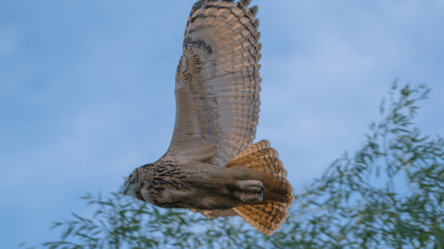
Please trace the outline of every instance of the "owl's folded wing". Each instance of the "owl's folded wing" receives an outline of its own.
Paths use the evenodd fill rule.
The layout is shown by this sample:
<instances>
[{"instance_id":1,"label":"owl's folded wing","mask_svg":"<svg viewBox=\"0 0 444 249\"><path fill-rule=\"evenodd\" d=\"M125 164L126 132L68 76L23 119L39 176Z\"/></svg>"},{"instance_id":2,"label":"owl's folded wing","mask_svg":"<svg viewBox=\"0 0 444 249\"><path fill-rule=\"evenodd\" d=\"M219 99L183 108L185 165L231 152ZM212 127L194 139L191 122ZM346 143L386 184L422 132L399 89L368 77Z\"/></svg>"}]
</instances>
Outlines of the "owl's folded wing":
<instances>
[{"instance_id":1,"label":"owl's folded wing","mask_svg":"<svg viewBox=\"0 0 444 249\"><path fill-rule=\"evenodd\" d=\"M259 22L255 17L258 10L257 6L247 9L251 0L241 0L234 4L232 0L202 0L195 3L188 20L183 46L183 53L177 69L175 90L176 98L176 118L174 132L170 146L163 159L181 162L201 162L224 166L227 162L249 146L254 140L258 123L260 104L260 86L261 78L259 74L260 64L259 65L261 44L258 42L260 34L257 30Z\"/></svg>"}]
</instances>

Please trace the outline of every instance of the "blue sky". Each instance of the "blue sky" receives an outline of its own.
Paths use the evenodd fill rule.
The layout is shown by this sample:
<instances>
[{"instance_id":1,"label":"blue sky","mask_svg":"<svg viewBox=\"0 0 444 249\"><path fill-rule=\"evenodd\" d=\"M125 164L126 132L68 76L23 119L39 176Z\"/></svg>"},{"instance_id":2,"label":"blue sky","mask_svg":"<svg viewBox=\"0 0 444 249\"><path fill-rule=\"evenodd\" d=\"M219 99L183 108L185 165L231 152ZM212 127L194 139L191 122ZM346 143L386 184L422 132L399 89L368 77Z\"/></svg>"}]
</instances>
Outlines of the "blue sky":
<instances>
[{"instance_id":1,"label":"blue sky","mask_svg":"<svg viewBox=\"0 0 444 249\"><path fill-rule=\"evenodd\" d=\"M89 212L80 196L91 193L116 191L130 172L136 167L156 160L166 152L172 135L175 113L174 86L175 72L181 52L184 27L194 0L168 1L84 1L0 1L0 196L0 243L3 248L14 248L24 240L33 245L60 237L58 232L49 231L52 222L70 218L71 211L84 216ZM428 101L423 102L417 122L423 133L444 135L444 0L353 1L349 0L330 1L286 0L275 1L253 0L252 5L259 5L263 48L261 108L257 140L268 139L279 152L296 191L315 177L319 177L327 166L347 150L353 151L361 146L369 122L379 120L378 106L394 80L399 77L399 83L427 83L433 90Z\"/></svg>"}]
</instances>

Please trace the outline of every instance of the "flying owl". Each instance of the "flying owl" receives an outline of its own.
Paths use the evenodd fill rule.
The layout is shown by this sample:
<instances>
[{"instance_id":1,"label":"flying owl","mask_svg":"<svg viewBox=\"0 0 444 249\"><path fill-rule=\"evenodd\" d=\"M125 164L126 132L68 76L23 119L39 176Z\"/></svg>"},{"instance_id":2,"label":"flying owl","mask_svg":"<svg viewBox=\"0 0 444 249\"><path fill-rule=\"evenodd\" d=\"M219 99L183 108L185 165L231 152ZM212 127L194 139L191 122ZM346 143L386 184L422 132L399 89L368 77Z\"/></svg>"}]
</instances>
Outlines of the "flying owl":
<instances>
[{"instance_id":1,"label":"flying owl","mask_svg":"<svg viewBox=\"0 0 444 249\"><path fill-rule=\"evenodd\" d=\"M232 0L200 0L194 4L186 26L183 45L183 53L177 68L175 89L176 103L176 117L174 131L169 149L158 161L137 168L126 180L124 193L163 208L187 208L211 218L238 215L262 233L269 235L278 230L288 215L288 210L294 200L292 185L286 179L287 173L278 157L278 152L265 140L252 144L255 137L260 108L260 84L262 80L259 73L261 53L260 32L258 32L259 20L255 18L258 11L258 6L247 8L252 0L241 0L236 3Z\"/></svg>"}]
</instances>

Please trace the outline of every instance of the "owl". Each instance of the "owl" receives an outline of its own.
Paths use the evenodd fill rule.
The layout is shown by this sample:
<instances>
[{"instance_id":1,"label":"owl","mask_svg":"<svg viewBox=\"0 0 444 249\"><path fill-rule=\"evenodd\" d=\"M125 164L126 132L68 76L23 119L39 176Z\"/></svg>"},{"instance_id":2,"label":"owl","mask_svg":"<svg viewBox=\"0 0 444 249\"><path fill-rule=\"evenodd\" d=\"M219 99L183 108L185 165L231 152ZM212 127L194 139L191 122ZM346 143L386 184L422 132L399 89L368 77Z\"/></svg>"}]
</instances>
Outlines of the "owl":
<instances>
[{"instance_id":1,"label":"owl","mask_svg":"<svg viewBox=\"0 0 444 249\"><path fill-rule=\"evenodd\" d=\"M270 235L279 228L288 215L288 211L294 199L292 186L286 178L287 173L278 157L278 153L266 139L253 144L258 123L260 104L261 78L259 74L262 44L260 42L259 21L256 17L258 6L247 8L252 0L200 0L194 4L186 26L183 44L183 52L178 65L175 79L176 117L173 135L168 151L156 162L142 166L134 170L125 183L125 194L162 208L187 208L211 218L238 215L255 228L266 235Z\"/></svg>"}]
</instances>

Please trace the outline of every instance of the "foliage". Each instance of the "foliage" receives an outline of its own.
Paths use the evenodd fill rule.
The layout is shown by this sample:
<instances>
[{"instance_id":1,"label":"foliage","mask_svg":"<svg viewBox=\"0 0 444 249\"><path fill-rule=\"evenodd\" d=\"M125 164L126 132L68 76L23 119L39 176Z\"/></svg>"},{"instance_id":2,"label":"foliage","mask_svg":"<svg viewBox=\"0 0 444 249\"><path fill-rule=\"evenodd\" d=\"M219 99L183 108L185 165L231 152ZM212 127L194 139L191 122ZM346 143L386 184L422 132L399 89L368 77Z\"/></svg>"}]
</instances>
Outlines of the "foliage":
<instances>
[{"instance_id":1,"label":"foliage","mask_svg":"<svg viewBox=\"0 0 444 249\"><path fill-rule=\"evenodd\" d=\"M138 201L131 197L125 196L121 191L112 194L105 202L100 195L97 199L91 195L81 198L90 199L89 204L96 207L96 211L92 220L83 218L73 213L75 220L54 223L53 228L61 226L65 227L61 241L45 243L45 248L163 248L206 248L210 245L214 245L214 248L229 248L242 246L237 243L241 241L253 244L254 242L248 234L253 232L248 227L241 224L235 224L227 218L215 220L206 218L201 215L182 209L162 209L143 202ZM78 239L77 243L65 241L69 236ZM245 235L240 238L241 234Z\"/></svg>"},{"instance_id":2,"label":"foliage","mask_svg":"<svg viewBox=\"0 0 444 249\"><path fill-rule=\"evenodd\" d=\"M244 223L239 217L229 218L208 219L189 211L174 209L161 209L125 196L121 192L112 194L106 201L89 195L89 204L94 205L96 212L92 219L83 218L74 214L74 219L66 222L56 222L54 227L64 227L61 241L43 243L45 248L57 249L62 248L237 248L425 248L444 249L444 140L438 136L433 139L427 136L422 136L412 122L418 109L417 102L426 98L430 90L423 85L413 88L409 84L399 90L395 81L391 89L387 103L383 101L380 108L383 119L378 123L372 123L369 128L371 132L362 148L352 156L347 153L331 164L320 179L315 179L311 185L305 186L297 196L289 217L280 230L269 237L261 234Z\"/></svg>"},{"instance_id":3,"label":"foliage","mask_svg":"<svg viewBox=\"0 0 444 249\"><path fill-rule=\"evenodd\" d=\"M322 210L309 217L299 226L304 229L294 227L291 232L299 234L306 247L350 248L444 248L444 218L443 214L444 186L444 140L438 136L435 140L421 135L418 129L414 127L412 121L418 109L417 102L426 98L429 90L423 84L413 89L408 85L401 89L398 97L395 93L397 86L396 81L391 88L388 105L383 99L380 110L385 116L383 120L377 124L370 124L371 135L366 135L367 139L363 148L352 157L347 154L332 163L321 179L315 181L299 195L297 200L301 205L298 213L317 208ZM405 175L404 183L410 189L404 193L395 190L395 182L399 182L401 173ZM375 178L383 178L387 181L381 187L376 187ZM385 172L385 177L380 176L382 168Z\"/></svg>"}]
</instances>

